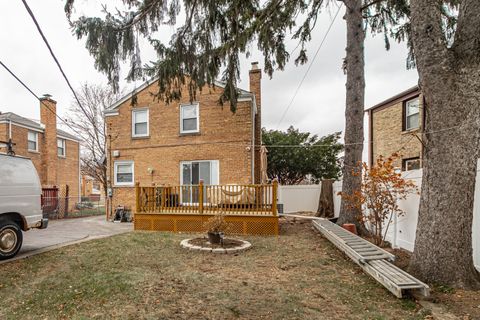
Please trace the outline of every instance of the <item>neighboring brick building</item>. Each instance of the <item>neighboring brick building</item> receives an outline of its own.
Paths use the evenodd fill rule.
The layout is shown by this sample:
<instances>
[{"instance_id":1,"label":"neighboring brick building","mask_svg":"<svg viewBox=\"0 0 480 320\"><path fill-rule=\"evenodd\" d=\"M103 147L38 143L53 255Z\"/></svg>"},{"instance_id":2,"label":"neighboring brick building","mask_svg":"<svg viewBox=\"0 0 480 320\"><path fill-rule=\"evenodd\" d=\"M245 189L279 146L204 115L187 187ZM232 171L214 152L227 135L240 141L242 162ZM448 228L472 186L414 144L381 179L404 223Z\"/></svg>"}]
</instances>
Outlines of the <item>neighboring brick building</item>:
<instances>
[{"instance_id":1,"label":"neighboring brick building","mask_svg":"<svg viewBox=\"0 0 480 320\"><path fill-rule=\"evenodd\" d=\"M422 154L421 132L424 125L424 115L423 110L424 100L417 85L366 110L369 121L369 163L371 166L380 154L387 157L396 152L402 156L395 165L404 170L411 170L421 168Z\"/></svg>"},{"instance_id":2,"label":"neighboring brick building","mask_svg":"<svg viewBox=\"0 0 480 320\"><path fill-rule=\"evenodd\" d=\"M97 201L100 199L104 199L104 189L102 183L98 181L94 178L88 175L82 175L81 178L81 196L84 197L88 197L93 201Z\"/></svg>"},{"instance_id":3,"label":"neighboring brick building","mask_svg":"<svg viewBox=\"0 0 480 320\"><path fill-rule=\"evenodd\" d=\"M79 196L80 192L80 168L79 164L80 144L78 139L74 136L64 131L57 128L56 107L56 102L48 97L41 98L40 109L40 123L31 120L20 116L12 112L0 113L0 141L8 141L10 138L15 143L14 150L15 154L31 158L34 165L37 170L42 186L57 186L62 191L68 186L70 196ZM7 152L4 148L0 148L0 152Z\"/></svg>"},{"instance_id":4,"label":"neighboring brick building","mask_svg":"<svg viewBox=\"0 0 480 320\"><path fill-rule=\"evenodd\" d=\"M223 84L217 81L214 88L205 88L196 94L196 101L191 104L187 87L183 89L181 100L166 104L153 98L152 93L158 93L157 81L146 83L136 90L136 105L132 106L132 92L104 111L107 129L107 161L110 184L112 188L112 206L124 205L134 209L135 199L134 183L138 182L142 185L168 185L172 186L196 184L201 180L206 184L247 184L260 182L261 108L261 72L255 62L250 73L250 91L239 90L237 113L231 113L229 105L221 106L217 103L223 90Z\"/></svg>"}]
</instances>

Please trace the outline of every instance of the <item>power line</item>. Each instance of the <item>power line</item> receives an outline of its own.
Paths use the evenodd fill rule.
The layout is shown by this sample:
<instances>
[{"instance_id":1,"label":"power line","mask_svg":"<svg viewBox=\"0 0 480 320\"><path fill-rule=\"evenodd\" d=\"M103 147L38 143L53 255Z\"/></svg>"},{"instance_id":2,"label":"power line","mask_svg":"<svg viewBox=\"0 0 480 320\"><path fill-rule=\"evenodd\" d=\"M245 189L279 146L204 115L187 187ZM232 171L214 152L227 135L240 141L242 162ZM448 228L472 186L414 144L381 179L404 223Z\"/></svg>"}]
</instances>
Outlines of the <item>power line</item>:
<instances>
[{"instance_id":1,"label":"power line","mask_svg":"<svg viewBox=\"0 0 480 320\"><path fill-rule=\"evenodd\" d=\"M310 70L316 58L326 39L342 7L342 3L338 9L324 36L311 61L304 75L294 93L290 101L282 115L277 125L277 129L279 127L293 103L300 89Z\"/></svg>"},{"instance_id":2,"label":"power line","mask_svg":"<svg viewBox=\"0 0 480 320\"><path fill-rule=\"evenodd\" d=\"M74 132L78 135L82 136L78 131L71 126L70 125L67 121L62 118L46 104L41 100L39 96L32 91L18 76L0 60L0 65L11 75L27 90L43 105L60 120Z\"/></svg>"},{"instance_id":3,"label":"power line","mask_svg":"<svg viewBox=\"0 0 480 320\"><path fill-rule=\"evenodd\" d=\"M23 3L27 11L31 17L37 29L40 34L50 53L58 67L61 73L67 84L74 96L79 106L85 114L89 114L88 113L84 108L79 99L68 78L65 73L56 56L53 51L40 26L34 14L28 5L26 1L27 0L22 0Z\"/></svg>"}]
</instances>

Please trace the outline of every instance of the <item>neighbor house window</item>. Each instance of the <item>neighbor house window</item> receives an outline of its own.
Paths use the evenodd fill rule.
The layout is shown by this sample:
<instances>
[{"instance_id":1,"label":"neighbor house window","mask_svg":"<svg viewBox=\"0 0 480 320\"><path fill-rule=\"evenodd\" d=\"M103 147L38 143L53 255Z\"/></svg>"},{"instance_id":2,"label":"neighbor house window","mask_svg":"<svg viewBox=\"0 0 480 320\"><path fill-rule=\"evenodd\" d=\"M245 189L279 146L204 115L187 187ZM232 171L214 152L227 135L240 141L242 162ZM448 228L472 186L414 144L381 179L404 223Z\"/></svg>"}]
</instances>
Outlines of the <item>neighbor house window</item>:
<instances>
[{"instance_id":1,"label":"neighbor house window","mask_svg":"<svg viewBox=\"0 0 480 320\"><path fill-rule=\"evenodd\" d=\"M28 131L28 151L34 151L34 152L38 151L38 133L33 131Z\"/></svg>"},{"instance_id":2,"label":"neighbor house window","mask_svg":"<svg viewBox=\"0 0 480 320\"><path fill-rule=\"evenodd\" d=\"M134 162L132 161L116 161L114 164L114 181L115 185L126 185L130 186L133 185L134 177Z\"/></svg>"},{"instance_id":3,"label":"neighbor house window","mask_svg":"<svg viewBox=\"0 0 480 320\"><path fill-rule=\"evenodd\" d=\"M132 113L132 136L135 137L145 137L149 135L149 113L148 109L139 109L137 110L133 110Z\"/></svg>"},{"instance_id":4,"label":"neighbor house window","mask_svg":"<svg viewBox=\"0 0 480 320\"><path fill-rule=\"evenodd\" d=\"M219 160L205 160L203 161L183 161L180 163L181 181L181 185L184 186L192 185L197 186L202 180L205 185L215 185L219 184ZM189 187L185 188L182 188L182 202L187 203L198 203L198 199L199 193L196 187Z\"/></svg>"},{"instance_id":5,"label":"neighbor house window","mask_svg":"<svg viewBox=\"0 0 480 320\"><path fill-rule=\"evenodd\" d=\"M197 102L196 104L182 105L180 107L180 123L181 133L194 133L199 132L199 105Z\"/></svg>"},{"instance_id":6,"label":"neighbor house window","mask_svg":"<svg viewBox=\"0 0 480 320\"><path fill-rule=\"evenodd\" d=\"M419 100L419 98L418 97L413 99L412 99L405 102L405 107L404 113L405 115L404 120L405 118L404 129L406 130L410 130L418 128L420 124Z\"/></svg>"},{"instance_id":7,"label":"neighbor house window","mask_svg":"<svg viewBox=\"0 0 480 320\"><path fill-rule=\"evenodd\" d=\"M402 161L402 168L404 171L417 170L421 168L421 164L419 156L414 158L404 159Z\"/></svg>"},{"instance_id":8,"label":"neighbor house window","mask_svg":"<svg viewBox=\"0 0 480 320\"><path fill-rule=\"evenodd\" d=\"M58 156L63 157L67 156L66 155L66 140L64 139L59 139L61 138L57 139L57 152Z\"/></svg>"}]
</instances>

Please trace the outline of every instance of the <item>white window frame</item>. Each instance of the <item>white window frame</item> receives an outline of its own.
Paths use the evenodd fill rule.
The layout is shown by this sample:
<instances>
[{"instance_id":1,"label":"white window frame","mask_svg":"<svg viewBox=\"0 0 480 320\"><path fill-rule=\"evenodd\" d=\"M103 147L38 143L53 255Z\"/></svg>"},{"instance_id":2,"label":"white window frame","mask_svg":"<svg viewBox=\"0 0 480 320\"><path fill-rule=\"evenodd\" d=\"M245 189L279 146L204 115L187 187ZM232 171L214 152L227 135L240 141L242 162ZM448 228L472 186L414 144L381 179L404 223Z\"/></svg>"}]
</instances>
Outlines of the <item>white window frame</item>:
<instances>
[{"instance_id":1,"label":"white window frame","mask_svg":"<svg viewBox=\"0 0 480 320\"><path fill-rule=\"evenodd\" d=\"M131 131L132 137L148 137L149 135L149 109L147 108L136 108L132 110L132 114L131 119L132 117L132 123L131 127L132 127ZM141 112L146 112L147 118L147 130L146 134L136 134L135 131L136 117L136 113L140 113Z\"/></svg>"},{"instance_id":2,"label":"white window frame","mask_svg":"<svg viewBox=\"0 0 480 320\"><path fill-rule=\"evenodd\" d=\"M120 161L114 161L114 185L117 186L133 186L134 184L135 179L134 166L134 161L129 161L124 160ZM117 179L117 173L118 165L130 165L132 170L132 181L130 182L118 182Z\"/></svg>"},{"instance_id":3,"label":"white window frame","mask_svg":"<svg viewBox=\"0 0 480 320\"><path fill-rule=\"evenodd\" d=\"M193 102L195 103L187 104L180 104L180 117L179 115L180 121L180 133L196 133L200 132L200 124L199 120L200 116L199 107L199 103L197 102ZM184 130L183 125L183 109L184 107L188 107L191 106L195 106L196 110L197 118L196 116L197 124L197 129L195 130ZM190 119L192 118L187 118Z\"/></svg>"},{"instance_id":4,"label":"white window frame","mask_svg":"<svg viewBox=\"0 0 480 320\"><path fill-rule=\"evenodd\" d=\"M57 156L60 157L65 158L66 156L66 139L60 138L57 137ZM61 141L62 143L63 154L58 154L58 142Z\"/></svg>"},{"instance_id":5,"label":"white window frame","mask_svg":"<svg viewBox=\"0 0 480 320\"><path fill-rule=\"evenodd\" d=\"M419 165L419 170L421 168L421 160L418 156L417 158L411 158L402 160L404 161L404 171L418 170L418 169L409 169L408 167L410 162L414 162L418 161Z\"/></svg>"},{"instance_id":6,"label":"white window frame","mask_svg":"<svg viewBox=\"0 0 480 320\"><path fill-rule=\"evenodd\" d=\"M34 152L38 152L38 132L34 131L28 130L27 136L27 146L28 151ZM35 142L35 149L30 149L28 146L29 142ZM33 133L35 137L35 141L29 139L29 136L28 136L31 132L32 135Z\"/></svg>"},{"instance_id":7,"label":"white window frame","mask_svg":"<svg viewBox=\"0 0 480 320\"><path fill-rule=\"evenodd\" d=\"M419 128L420 126L420 101L419 97L417 97L406 101L405 104L405 131L413 130ZM412 127L408 127L408 117L411 116L415 115L418 114L418 122L416 126ZM418 112L416 113L409 114L409 103L414 102L412 101L417 101L418 108Z\"/></svg>"}]
</instances>

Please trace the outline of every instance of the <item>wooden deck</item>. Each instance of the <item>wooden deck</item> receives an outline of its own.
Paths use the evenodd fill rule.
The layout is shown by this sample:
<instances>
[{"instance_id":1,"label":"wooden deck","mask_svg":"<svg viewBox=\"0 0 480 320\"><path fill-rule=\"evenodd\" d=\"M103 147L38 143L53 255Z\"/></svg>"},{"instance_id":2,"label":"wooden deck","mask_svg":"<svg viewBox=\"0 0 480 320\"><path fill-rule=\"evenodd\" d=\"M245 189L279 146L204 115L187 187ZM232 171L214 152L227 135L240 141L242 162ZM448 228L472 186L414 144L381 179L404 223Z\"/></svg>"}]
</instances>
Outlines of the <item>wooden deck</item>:
<instances>
[{"instance_id":1,"label":"wooden deck","mask_svg":"<svg viewBox=\"0 0 480 320\"><path fill-rule=\"evenodd\" d=\"M356 235L349 232L337 225L325 219L316 219L312 221L314 227L322 233L322 234L356 263L368 274L378 281L397 297L401 299L405 291L419 290L425 296L429 296L429 287L427 285L391 263L395 258L395 256Z\"/></svg>"},{"instance_id":2,"label":"wooden deck","mask_svg":"<svg viewBox=\"0 0 480 320\"><path fill-rule=\"evenodd\" d=\"M278 235L277 191L279 183L275 181L271 184L257 185L204 185L202 182L198 185L166 186L144 186L136 185L135 230L150 230L180 232L204 232L204 224L208 219L216 214L223 214L230 228L230 234Z\"/></svg>"}]
</instances>

